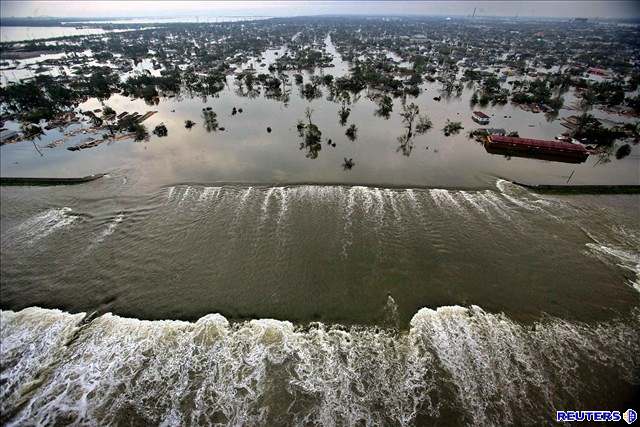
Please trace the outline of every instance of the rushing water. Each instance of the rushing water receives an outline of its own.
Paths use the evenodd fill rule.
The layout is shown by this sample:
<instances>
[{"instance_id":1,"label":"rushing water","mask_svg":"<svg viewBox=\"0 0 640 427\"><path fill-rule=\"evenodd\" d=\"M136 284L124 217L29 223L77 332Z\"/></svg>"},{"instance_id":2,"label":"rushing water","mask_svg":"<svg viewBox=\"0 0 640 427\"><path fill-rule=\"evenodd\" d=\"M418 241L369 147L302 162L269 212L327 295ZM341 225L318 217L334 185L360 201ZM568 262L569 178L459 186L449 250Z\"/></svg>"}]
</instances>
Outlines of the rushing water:
<instances>
[{"instance_id":1,"label":"rushing water","mask_svg":"<svg viewBox=\"0 0 640 427\"><path fill-rule=\"evenodd\" d=\"M636 222L638 196L600 196L540 197L499 179L494 189L476 190L300 185L174 185L145 196L103 197L126 183L120 175L89 184L82 193L70 188L2 188L2 306L14 310L32 306L61 307L75 314L39 308L2 312L2 411L9 426L30 422L50 424L76 423L189 424L409 424L430 422L496 424L548 422L556 409L624 406L633 399L640 364L638 300L640 265Z\"/></svg>"},{"instance_id":2,"label":"rushing water","mask_svg":"<svg viewBox=\"0 0 640 427\"><path fill-rule=\"evenodd\" d=\"M490 314L477 307L452 306L420 310L412 319L410 328L405 334L371 328L338 328L316 323L302 329L286 321L256 320L231 324L221 315L208 315L193 323L177 321L144 321L107 314L83 324L83 316L36 308L2 312L2 411L7 425L35 424L151 424L174 425L232 424L271 425L339 424L404 425L430 422L488 424L549 424L556 409L622 406L632 398L628 384L637 373L639 361L638 334L640 319L637 312L624 322L617 321L587 325L550 318L529 326L522 326L501 315Z\"/></svg>"}]
</instances>

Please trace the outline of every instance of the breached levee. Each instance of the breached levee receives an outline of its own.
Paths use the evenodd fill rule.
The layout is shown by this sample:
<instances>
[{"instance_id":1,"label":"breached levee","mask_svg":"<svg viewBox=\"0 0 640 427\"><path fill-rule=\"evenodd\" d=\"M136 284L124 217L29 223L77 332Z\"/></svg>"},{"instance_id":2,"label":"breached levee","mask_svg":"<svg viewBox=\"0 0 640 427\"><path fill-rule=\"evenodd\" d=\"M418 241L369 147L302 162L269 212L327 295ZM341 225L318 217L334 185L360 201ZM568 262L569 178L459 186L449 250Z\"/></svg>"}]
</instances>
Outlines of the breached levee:
<instances>
[{"instance_id":1,"label":"breached levee","mask_svg":"<svg viewBox=\"0 0 640 427\"><path fill-rule=\"evenodd\" d=\"M83 316L36 308L2 312L2 422L8 425L35 424L122 424L207 425L216 423L241 425L408 425L438 422L487 425L551 423L556 409L584 409L630 385L640 365L640 313L636 309L630 318L595 324L572 323L551 317L531 325L518 324L501 314L490 314L477 307L454 306L420 310L413 318L409 331L400 332L369 327L328 326L319 323L297 326L289 322L265 319L231 323L215 313L193 323L181 321L145 321L104 314L80 326Z\"/></svg>"}]
</instances>

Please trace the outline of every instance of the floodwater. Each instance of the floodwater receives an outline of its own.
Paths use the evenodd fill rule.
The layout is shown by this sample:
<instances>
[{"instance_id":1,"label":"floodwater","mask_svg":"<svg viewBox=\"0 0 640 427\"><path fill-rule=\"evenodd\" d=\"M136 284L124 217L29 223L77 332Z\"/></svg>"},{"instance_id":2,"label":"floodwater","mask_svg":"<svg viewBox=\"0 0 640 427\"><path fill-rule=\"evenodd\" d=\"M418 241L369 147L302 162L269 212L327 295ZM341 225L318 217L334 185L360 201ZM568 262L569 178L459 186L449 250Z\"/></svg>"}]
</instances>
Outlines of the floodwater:
<instances>
[{"instance_id":1,"label":"floodwater","mask_svg":"<svg viewBox=\"0 0 640 427\"><path fill-rule=\"evenodd\" d=\"M157 106L115 95L105 103L120 112L158 110L145 125L167 124L170 136L142 142L121 141L75 152L65 150L87 134L49 149L44 146L62 135L55 130L37 143L6 144L0 150L2 176L78 176L107 171L107 177L79 186L1 187L1 405L2 423L176 425L226 424L279 425L551 424L558 409L624 409L636 398L640 363L640 254L639 195L539 195L508 181L563 184L573 172L572 183L638 183L637 148L625 160L591 158L579 165L489 154L463 133L472 128L467 91L460 98L436 103L437 85L425 85L426 92L415 101L434 121L434 129L416 138L409 156L398 148L400 100L388 120L374 115L375 105L363 94L352 106L348 123L358 125L358 139L349 142L338 122L337 105L321 98L307 103L293 84L289 102L239 96L230 77L229 87L216 98L161 99ZM565 128L538 115L507 107L486 109L493 117L491 125L519 131L521 136L553 137ZM316 159L308 157L295 128L308 105L313 109L312 119L336 147L324 143ZM204 106L212 107L225 131L207 132L200 114ZM440 132L447 118L464 122L464 132L447 138ZM351 170L342 167L345 156L356 162ZM185 118L198 122L192 130L184 129ZM100 108L100 103L91 99L82 108ZM234 105L244 112L230 115Z\"/></svg>"},{"instance_id":2,"label":"floodwater","mask_svg":"<svg viewBox=\"0 0 640 427\"><path fill-rule=\"evenodd\" d=\"M86 28L64 27L42 27L20 26L0 26L0 42L12 42L63 37L102 34L108 32L99 28Z\"/></svg>"},{"instance_id":3,"label":"floodwater","mask_svg":"<svg viewBox=\"0 0 640 427\"><path fill-rule=\"evenodd\" d=\"M114 95L103 103L115 109L117 113L155 111L159 112L144 122L150 132L160 122L167 126L169 133L165 138L153 137L147 142L122 141L72 153L65 148L89 138L83 133L51 149L36 150L31 143L10 144L1 147L0 172L3 176L78 176L124 169L143 184L145 190L182 182L210 183L217 182L284 183L338 183L376 185L489 188L496 177L532 184L565 184L570 179L571 184L640 184L640 146L633 144L631 155L619 160L611 153L606 156L592 155L582 164L542 161L487 153L483 146L468 137L468 131L480 127L471 120L470 99L473 91L465 89L461 95L437 102L432 98L440 94L440 83L424 83L422 93L417 99L407 98L407 103L413 102L433 121L433 128L424 135L417 135L404 149L398 140L407 131L399 115L402 109L402 99L395 99L393 111L388 119L376 115L377 105L367 97L374 94L363 91L349 105L351 113L345 126L340 126L338 115L339 103L327 101L328 91L324 87L322 97L309 101L301 97L299 86L291 83L287 102L259 96L240 96L234 76L228 76L226 88L215 97L202 98L183 93L177 97L160 99L158 104L147 105L143 100ZM489 127L519 132L522 137L552 139L566 130L558 120L548 122L544 114L526 112L509 104L482 109L492 117ZM322 132L322 148L315 159L308 158L306 149L301 149L296 123L305 120L306 107L312 109L312 120ZM335 55L332 68L323 69L324 74L342 75L349 69L327 37L327 50ZM208 132L203 125L202 108L212 108L223 131ZM258 71L268 73L267 68L285 49L265 51L263 68L258 61L249 61ZM442 130L448 120L462 122L464 129L459 134L444 137ZM63 134L54 129L36 143L41 147L61 138ZM596 111L594 115L620 123L633 121L625 117ZM345 136L346 127L354 123L358 129L356 141L351 141ZM93 98L79 107L84 110L102 108L102 103ZM6 78L17 72L25 72L29 61L15 70L2 71ZM355 166L347 171L342 167L345 158L354 160ZM572 110L562 110L558 118L580 113ZM186 118L198 124L192 129L184 128ZM565 97L567 107L576 100L569 92ZM244 113L231 114L233 107L242 108ZM310 73L305 73L305 82L309 81ZM326 144L330 138L336 147ZM6 127L18 126L7 122Z\"/></svg>"}]
</instances>

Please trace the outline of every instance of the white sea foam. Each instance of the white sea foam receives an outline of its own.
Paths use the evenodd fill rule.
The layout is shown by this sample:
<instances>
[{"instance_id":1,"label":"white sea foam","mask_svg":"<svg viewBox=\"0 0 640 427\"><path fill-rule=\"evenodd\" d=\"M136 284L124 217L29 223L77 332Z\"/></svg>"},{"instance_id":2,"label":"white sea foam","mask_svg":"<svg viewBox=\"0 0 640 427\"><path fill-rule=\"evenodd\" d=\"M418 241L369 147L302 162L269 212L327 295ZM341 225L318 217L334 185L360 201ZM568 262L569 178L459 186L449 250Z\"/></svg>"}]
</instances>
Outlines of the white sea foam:
<instances>
[{"instance_id":1,"label":"white sea foam","mask_svg":"<svg viewBox=\"0 0 640 427\"><path fill-rule=\"evenodd\" d=\"M500 191L505 198L514 204L518 206L527 210L534 211L541 209L537 206L536 206L521 198L516 197L512 195L512 189L514 185L510 182L499 178L496 182L496 186Z\"/></svg>"},{"instance_id":2,"label":"white sea foam","mask_svg":"<svg viewBox=\"0 0 640 427\"><path fill-rule=\"evenodd\" d=\"M183 190L179 201L178 204L181 205L186 201L190 199L189 198L193 190L191 186L186 186Z\"/></svg>"},{"instance_id":3,"label":"white sea foam","mask_svg":"<svg viewBox=\"0 0 640 427\"><path fill-rule=\"evenodd\" d=\"M199 202L209 202L213 200L216 200L220 194L222 189L222 187L204 187L202 190L198 199Z\"/></svg>"},{"instance_id":4,"label":"white sea foam","mask_svg":"<svg viewBox=\"0 0 640 427\"><path fill-rule=\"evenodd\" d=\"M461 204L454 198L450 191L443 189L430 189L429 193L432 199L435 203L438 208L448 211L452 208L459 213L465 214L465 210Z\"/></svg>"},{"instance_id":5,"label":"white sea foam","mask_svg":"<svg viewBox=\"0 0 640 427\"><path fill-rule=\"evenodd\" d=\"M176 187L174 186L172 186L167 189L167 201L169 202L172 200L176 190Z\"/></svg>"},{"instance_id":6,"label":"white sea foam","mask_svg":"<svg viewBox=\"0 0 640 427\"><path fill-rule=\"evenodd\" d=\"M30 385L36 386L38 373L59 358L63 346L75 330L76 325L82 320L84 314L73 315L56 310L46 310L33 307L18 312L8 311L0 311L0 364L2 368L0 372L0 412L4 414L17 403L22 392L27 390Z\"/></svg>"},{"instance_id":7,"label":"white sea foam","mask_svg":"<svg viewBox=\"0 0 640 427\"><path fill-rule=\"evenodd\" d=\"M509 209L502 201L493 191L487 190L488 191L480 192L476 193L478 197L484 205L489 209L496 212L501 216L507 219L511 220L512 218L509 213Z\"/></svg>"},{"instance_id":8,"label":"white sea foam","mask_svg":"<svg viewBox=\"0 0 640 427\"><path fill-rule=\"evenodd\" d=\"M263 220L266 218L269 202L273 193L276 189L275 187L271 187L267 189L267 190L263 201L261 211L262 209L262 216Z\"/></svg>"},{"instance_id":9,"label":"white sea foam","mask_svg":"<svg viewBox=\"0 0 640 427\"><path fill-rule=\"evenodd\" d=\"M351 187L348 192L347 196L346 205L344 212L344 220L343 218L344 226L343 231L342 252L342 256L346 258L348 249L352 244L353 235L352 226L352 218L354 207L356 203L356 195L359 190L359 187Z\"/></svg>"},{"instance_id":10,"label":"white sea foam","mask_svg":"<svg viewBox=\"0 0 640 427\"><path fill-rule=\"evenodd\" d=\"M75 222L78 217L72 214L72 209L67 206L62 208L53 208L32 217L28 219L13 230L10 234L20 239L24 238L28 243L32 244L41 239L59 230L66 228Z\"/></svg>"},{"instance_id":11,"label":"white sea foam","mask_svg":"<svg viewBox=\"0 0 640 427\"><path fill-rule=\"evenodd\" d=\"M591 374L605 370L619 376L618 381L629 381L640 362L639 316L637 311L623 321L584 325L551 318L526 327L501 314L490 314L477 307L466 308L457 306L420 310L413 318L407 334L370 327L343 328L314 324L302 329L289 322L266 319L232 323L218 314L207 315L196 322L135 320L108 314L96 318L77 332L75 328L82 316L34 308L15 313L1 312L3 345L0 351L4 377L8 378L10 386L1 388L3 413L11 413L7 425L73 423L82 424L239 424L414 425L419 412L423 421L487 425L523 423L540 424L568 400L579 403L584 395L599 389L602 378ZM21 391L33 387L22 407L16 407ZM443 410L460 418L439 420ZM41 371L38 383L26 385ZM74 344L63 346L72 335Z\"/></svg>"},{"instance_id":12,"label":"white sea foam","mask_svg":"<svg viewBox=\"0 0 640 427\"><path fill-rule=\"evenodd\" d=\"M124 215L123 213L119 213L116 217L114 217L112 221L110 221L102 232L97 238L97 242L101 242L103 241L114 232L120 222L121 223L124 219Z\"/></svg>"},{"instance_id":13,"label":"white sea foam","mask_svg":"<svg viewBox=\"0 0 640 427\"><path fill-rule=\"evenodd\" d=\"M485 215L489 217L489 213L485 206L481 203L481 199L478 194L465 191L459 191L460 194L466 202L468 202L471 206Z\"/></svg>"},{"instance_id":14,"label":"white sea foam","mask_svg":"<svg viewBox=\"0 0 640 427\"><path fill-rule=\"evenodd\" d=\"M420 205L418 201L415 193L414 190L410 189L406 189L404 192L405 197L409 202L412 208L416 210L420 209Z\"/></svg>"},{"instance_id":15,"label":"white sea foam","mask_svg":"<svg viewBox=\"0 0 640 427\"><path fill-rule=\"evenodd\" d=\"M277 189L280 201L280 210L278 216L278 225L281 225L286 216L288 209L288 200L289 192L287 188L283 187L278 187Z\"/></svg>"},{"instance_id":16,"label":"white sea foam","mask_svg":"<svg viewBox=\"0 0 640 427\"><path fill-rule=\"evenodd\" d=\"M640 293L640 253L627 250L618 247L614 247L602 244L598 242L599 243L587 243L586 245L591 251L605 256L606 259L612 260L620 267L636 274L635 281L630 281L628 284Z\"/></svg>"}]
</instances>

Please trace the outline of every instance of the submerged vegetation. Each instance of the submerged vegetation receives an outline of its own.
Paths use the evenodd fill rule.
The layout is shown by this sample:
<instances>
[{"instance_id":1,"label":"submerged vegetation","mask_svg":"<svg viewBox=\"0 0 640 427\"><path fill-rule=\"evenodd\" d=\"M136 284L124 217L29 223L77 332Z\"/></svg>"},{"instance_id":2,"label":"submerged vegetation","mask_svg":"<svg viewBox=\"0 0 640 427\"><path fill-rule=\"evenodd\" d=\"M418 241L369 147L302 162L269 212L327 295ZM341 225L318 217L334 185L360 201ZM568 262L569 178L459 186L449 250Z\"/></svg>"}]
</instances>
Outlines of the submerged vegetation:
<instances>
[{"instance_id":1,"label":"submerged vegetation","mask_svg":"<svg viewBox=\"0 0 640 427\"><path fill-rule=\"evenodd\" d=\"M447 136L458 134L463 128L461 122L453 122L447 119L447 122L443 130L444 135Z\"/></svg>"},{"instance_id":2,"label":"submerged vegetation","mask_svg":"<svg viewBox=\"0 0 640 427\"><path fill-rule=\"evenodd\" d=\"M322 133L317 125L312 122L313 109L307 108L305 112L305 115L307 119L307 124L300 120L297 125L297 128L299 135L303 140L300 144L300 150L306 150L306 157L313 159L317 158L320 150L322 149L321 141Z\"/></svg>"},{"instance_id":3,"label":"submerged vegetation","mask_svg":"<svg viewBox=\"0 0 640 427\"><path fill-rule=\"evenodd\" d=\"M398 150L409 156L416 136L434 127L431 118L419 114L420 95L429 89L432 102L450 102L468 91L470 108L497 109L508 104L532 113L544 112L549 123L558 119L563 108L582 111L578 121L562 123L570 129L563 135L589 145L609 146L638 140L637 126L602 121L587 113L594 108L632 117L640 113L640 98L637 94L640 74L630 59L639 54L632 29L610 25L595 26L581 22L570 22L562 27L553 22L526 20L407 18L393 20L325 17L321 18L282 18L244 23L171 23L141 31L111 33L105 37L71 37L52 43L37 40L23 43L2 43L6 70L12 70L18 62L11 60L31 51L61 55L36 62L34 77L9 82L0 87L0 120L21 122L21 139L37 138L51 128L71 123L75 114L112 140L118 132L127 132L142 140L149 137L137 117L121 120L109 106L104 106L101 114L79 110L79 106L93 98L105 103L114 94L140 99L152 107L167 99L218 98L226 88L249 100L261 96L288 108L292 94L298 93L309 107L322 99L331 103L348 140L357 140L358 128L367 131L363 123L356 123L351 113L362 98L374 104L374 115L388 121L398 109L403 128ZM317 158L323 134L309 116L301 129L307 158ZM209 133L224 129L212 107L205 107L201 114L203 128ZM448 120L443 129L444 136L458 135L465 122ZM168 135L167 125L152 132L159 137ZM196 123L188 118L184 126L190 130ZM232 107L231 116L242 113L242 108ZM332 69L340 61L346 63L345 69ZM565 98L578 101L567 107ZM266 51L273 52L267 61Z\"/></svg>"}]
</instances>

